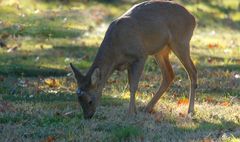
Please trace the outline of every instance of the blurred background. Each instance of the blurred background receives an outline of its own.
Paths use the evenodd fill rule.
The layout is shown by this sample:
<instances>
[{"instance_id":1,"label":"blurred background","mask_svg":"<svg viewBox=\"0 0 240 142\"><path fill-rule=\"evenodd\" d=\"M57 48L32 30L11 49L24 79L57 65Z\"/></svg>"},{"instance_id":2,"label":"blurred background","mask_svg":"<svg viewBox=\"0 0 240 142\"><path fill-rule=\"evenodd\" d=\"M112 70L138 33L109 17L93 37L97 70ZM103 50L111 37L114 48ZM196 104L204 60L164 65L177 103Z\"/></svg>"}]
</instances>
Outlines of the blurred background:
<instances>
[{"instance_id":1,"label":"blurred background","mask_svg":"<svg viewBox=\"0 0 240 142\"><path fill-rule=\"evenodd\" d=\"M96 52L95 47L98 47L110 22L122 14L135 3L142 2L139 0L26 0L22 1L18 0L2 0L0 3L1 8L0 15L1 56L0 73L4 75L13 74L28 76L32 76L43 75L47 75L54 71L54 75L62 73L70 61L85 69L89 67ZM198 57L194 59L196 64L214 66L225 64L233 68L235 67L233 64L239 56L239 41L238 41L240 25L240 4L239 0L232 0L228 1L220 0L175 0L181 3L196 17L198 25L192 43L194 56ZM80 62L82 57L87 58ZM15 70L16 66L19 69ZM215 65L213 62L217 62Z\"/></svg>"},{"instance_id":2,"label":"blurred background","mask_svg":"<svg viewBox=\"0 0 240 142\"><path fill-rule=\"evenodd\" d=\"M0 117L0 126L5 132L0 131L0 140L8 139L13 140L20 137L20 140L63 140L90 140L101 139L120 140L128 135L149 140L170 140L166 137L161 136L167 133L160 129L165 128L172 134L173 140L179 140L179 135L183 135L182 140L201 140L209 134L210 138L221 139L223 134L228 131L233 130L231 139L237 139L238 135L234 133L239 126L240 122L239 116L240 82L240 0L174 0L184 6L196 17L197 25L191 43L191 55L198 70L199 84L197 99L198 121L188 125L180 123L177 127L175 120L181 118L182 114L178 112L179 104L188 104L188 89L189 83L187 75L177 58L171 53L171 61L176 75L175 82L161 100L162 105L157 105L157 110L165 110L171 114L165 114L165 121L155 116L147 116L151 119L164 122L151 129L159 131L159 135L155 136L145 132L149 130L151 121L145 124L139 124L143 129L139 133L139 128L129 124L118 120L119 114L124 115L123 110L127 110L129 94L127 87L126 72L121 73L117 72L110 78L104 91L104 95L100 109L93 121L98 121L97 126L86 123L86 128L74 94L76 86L69 67L70 62L76 65L84 74L91 65L110 22L117 18L132 6L143 0L0 0ZM137 95L138 105L145 106L154 92L158 89L161 78L159 69L153 58L150 57L147 62ZM87 135L80 137L77 130ZM57 131L61 124L62 133ZM120 127L120 134L114 130ZM74 112L69 115L63 116L68 112ZM80 119L84 125L77 123ZM18 123L27 126L19 127ZM171 123L166 128L165 123ZM117 125L121 122L125 126ZM13 132L13 138L9 136ZM113 133L108 132L113 129ZM109 117L110 112L113 116ZM107 109L111 107L112 111ZM109 129L104 126L109 126Z\"/></svg>"}]
</instances>

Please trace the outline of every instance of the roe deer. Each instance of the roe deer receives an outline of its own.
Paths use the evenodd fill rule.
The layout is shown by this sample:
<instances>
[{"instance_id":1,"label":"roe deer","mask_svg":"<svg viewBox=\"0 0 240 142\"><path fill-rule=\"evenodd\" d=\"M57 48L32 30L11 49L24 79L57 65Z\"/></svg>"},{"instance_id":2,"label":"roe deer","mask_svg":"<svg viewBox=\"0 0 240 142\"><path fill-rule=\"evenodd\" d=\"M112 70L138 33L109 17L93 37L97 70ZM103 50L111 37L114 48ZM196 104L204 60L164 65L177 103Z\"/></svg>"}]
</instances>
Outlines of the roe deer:
<instances>
[{"instance_id":1,"label":"roe deer","mask_svg":"<svg viewBox=\"0 0 240 142\"><path fill-rule=\"evenodd\" d=\"M184 7L176 3L169 1L162 1L154 0L143 2L134 6L120 17L112 22L109 27L101 44L95 59L89 70L85 76L82 75L77 68L70 64L71 67L78 85L77 93L79 102L82 107L84 116L85 119L90 118L94 115L97 105L102 94L102 91L107 80L114 70L122 70L127 69L130 89L130 101L128 113L131 115L136 113L135 98L135 94L138 87L139 80L144 68L144 64L148 56L153 54L162 72L162 81L159 89L152 99L146 107L145 111L150 112L152 111L155 104L172 83L174 78L174 73L169 61L169 53L172 51L179 59L187 72L191 82L190 89L189 104L188 113L193 113L194 107L195 90L197 86L197 71L190 57L190 46L189 44L196 24L194 16L189 13Z\"/></svg>"}]
</instances>

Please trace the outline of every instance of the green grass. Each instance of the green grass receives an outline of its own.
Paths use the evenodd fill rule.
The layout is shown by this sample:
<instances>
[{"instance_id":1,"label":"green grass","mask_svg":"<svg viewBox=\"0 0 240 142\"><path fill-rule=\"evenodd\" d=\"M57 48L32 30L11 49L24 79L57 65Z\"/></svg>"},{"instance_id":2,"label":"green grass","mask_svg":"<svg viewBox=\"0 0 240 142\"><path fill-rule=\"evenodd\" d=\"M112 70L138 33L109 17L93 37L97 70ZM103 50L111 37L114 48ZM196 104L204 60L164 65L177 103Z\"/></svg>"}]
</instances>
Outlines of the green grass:
<instances>
[{"instance_id":1,"label":"green grass","mask_svg":"<svg viewBox=\"0 0 240 142\"><path fill-rule=\"evenodd\" d=\"M198 86L196 100L196 115L192 118L186 117L187 105L177 105L178 100L189 96L189 83L187 74L174 54L170 56L174 71L176 75L174 83L171 87L159 101L155 108L156 112L150 115L142 111L151 98L153 93L157 91L161 78L159 69L153 58L149 58L144 70L136 97L137 99L138 114L134 117L127 117L129 98L126 72L117 72L112 75L105 88L97 111L92 120L84 120L81 110L74 93L76 86L69 67L69 62L73 63L85 73L92 63L110 21L124 13L135 2L111 1L106 0L86 2L72 1L65 3L61 1L27 0L19 3L15 0L0 2L0 36L8 47L0 47L0 141L42 141L52 139L59 141L180 141L199 141L208 140L232 142L240 141L240 77L240 40L240 29L239 0L205 0L198 2L194 0L176 0L185 6L196 17L198 25L195 31L191 44L191 54L198 71Z\"/></svg>"}]
</instances>

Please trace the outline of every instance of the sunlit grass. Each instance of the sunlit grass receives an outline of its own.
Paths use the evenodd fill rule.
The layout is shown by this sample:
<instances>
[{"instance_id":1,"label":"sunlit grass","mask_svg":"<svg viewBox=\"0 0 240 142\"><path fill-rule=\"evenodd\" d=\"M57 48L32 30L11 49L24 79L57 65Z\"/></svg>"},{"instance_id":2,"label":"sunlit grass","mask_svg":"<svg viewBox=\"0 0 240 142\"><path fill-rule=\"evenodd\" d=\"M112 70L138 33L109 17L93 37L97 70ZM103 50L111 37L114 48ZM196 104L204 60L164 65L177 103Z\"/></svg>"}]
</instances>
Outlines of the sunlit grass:
<instances>
[{"instance_id":1,"label":"sunlit grass","mask_svg":"<svg viewBox=\"0 0 240 142\"><path fill-rule=\"evenodd\" d=\"M135 117L130 118L126 115L129 103L129 96L127 76L126 72L121 73L115 72L108 81L103 93L100 105L92 120L84 120L75 92L76 86L69 67L70 62L77 66L85 74L92 63L109 24L112 20L125 12L133 4L129 2L120 3L116 2L112 4L94 1L88 2L71 1L68 5L58 1L47 2L43 0L29 0L18 2L14 0L0 1L0 37L7 36L5 40L7 47L0 47L0 141L41 141L54 139L58 141L93 141L97 140L104 141L201 141L205 140L226 141L239 141L240 121L239 115L240 87L240 66L239 15L238 9L239 1L235 0L224 1L222 0L202 1L198 3L189 1L180 1L196 16L198 24L191 43L191 54L198 71L198 86L196 100L196 112L194 118L186 117L187 105L179 105L178 101L188 97L190 83L188 77L181 64L173 53L170 57L176 77L173 84L159 101L155 108L155 113L149 114L142 111L159 87L161 79L160 71L153 58L149 58L144 70L136 97L138 113Z\"/></svg>"}]
</instances>

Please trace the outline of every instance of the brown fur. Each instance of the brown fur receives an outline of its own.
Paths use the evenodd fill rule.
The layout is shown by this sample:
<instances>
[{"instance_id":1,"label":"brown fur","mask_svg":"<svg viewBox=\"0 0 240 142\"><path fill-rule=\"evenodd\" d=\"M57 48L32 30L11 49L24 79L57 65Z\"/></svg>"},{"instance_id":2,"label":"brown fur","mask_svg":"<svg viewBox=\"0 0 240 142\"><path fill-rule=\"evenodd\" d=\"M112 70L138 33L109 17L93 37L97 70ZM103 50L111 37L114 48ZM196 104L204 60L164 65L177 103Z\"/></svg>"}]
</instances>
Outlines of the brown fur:
<instances>
[{"instance_id":1,"label":"brown fur","mask_svg":"<svg viewBox=\"0 0 240 142\"><path fill-rule=\"evenodd\" d=\"M94 98L94 109L101 95L102 90L107 80L114 70L121 70L126 69L128 70L128 74L130 89L130 103L128 113L132 114L136 113L135 100L135 93L138 87L138 82L143 70L145 61L149 55L153 55L161 68L163 79L159 89L153 98L146 107L146 112L151 112L154 106L162 95L168 88L171 84L174 78L174 74L169 61L169 53L173 51L185 68L191 81L190 92L190 103L188 112L190 113L194 111L194 107L195 89L197 85L197 71L190 57L190 48L189 44L196 24L195 19L185 8L180 5L173 2L165 1L149 1L143 2L134 6L119 18L112 22L108 29L94 61L86 76L82 77L76 77L82 75L75 75L76 79L79 80L78 87L86 92L86 96L91 99ZM92 75L96 69L100 70L99 75ZM90 84L93 77L96 81L96 84ZM95 110L90 110L85 106L84 110L87 111L95 112ZM91 116L94 114L90 113L85 116Z\"/></svg>"}]
</instances>

